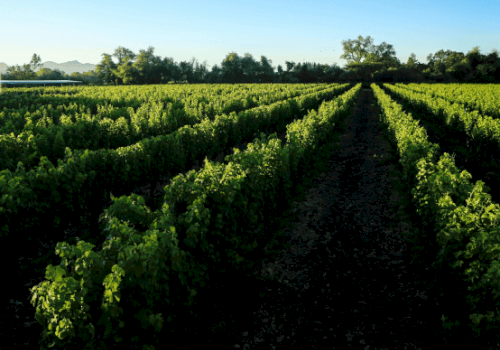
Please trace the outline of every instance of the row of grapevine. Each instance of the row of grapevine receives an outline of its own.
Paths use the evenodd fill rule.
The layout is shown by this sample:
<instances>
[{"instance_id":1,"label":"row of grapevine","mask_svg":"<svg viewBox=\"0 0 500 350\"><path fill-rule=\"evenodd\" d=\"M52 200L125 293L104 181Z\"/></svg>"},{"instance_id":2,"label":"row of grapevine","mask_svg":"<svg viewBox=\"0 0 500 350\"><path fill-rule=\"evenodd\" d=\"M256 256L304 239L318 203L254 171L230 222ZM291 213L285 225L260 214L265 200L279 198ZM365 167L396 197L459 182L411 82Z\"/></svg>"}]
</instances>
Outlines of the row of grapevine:
<instances>
[{"instance_id":1,"label":"row of grapevine","mask_svg":"<svg viewBox=\"0 0 500 350\"><path fill-rule=\"evenodd\" d=\"M80 106L91 100L101 105L108 103L115 107L133 107L137 102L141 103L149 100L162 101L166 102L181 99L188 99L193 95L204 94L208 102L212 98L222 95L233 95L252 91L257 92L261 90L282 91L283 87L290 84L241 84L237 85L219 84L192 84L183 86L175 85L109 86L46 87L40 88L12 88L2 94L3 98L0 102L0 110L22 108L26 106L35 108L37 103L43 105L52 104L54 108L67 103L69 98ZM327 84L306 84L311 87ZM301 85L305 87L306 83Z\"/></svg>"},{"instance_id":2,"label":"row of grapevine","mask_svg":"<svg viewBox=\"0 0 500 350\"><path fill-rule=\"evenodd\" d=\"M185 125L193 125L200 122L205 118L213 120L216 112L225 111L224 113L237 112L254 107L260 106L307 93L323 90L327 87L323 86L310 89L300 89L295 90L291 87L280 93L263 92L259 95L247 94L244 99L237 99L222 97L207 104L202 103L199 108L174 108L170 102L165 109L163 102L147 101L135 111L131 106L125 111L127 116L115 119L108 118L107 115L115 113L114 118L118 116L116 108L100 108L96 115L85 113L75 113L71 118L64 114L52 119L45 110L31 113L27 112L24 116L20 115L16 118L9 120L3 129L21 125L22 131L13 132L0 136L0 170L8 169L14 170L18 162L22 162L28 170L39 162L43 155L54 163L59 159L63 158L65 148L95 150L103 148L108 149L114 149L131 145L147 138L170 133Z\"/></svg>"},{"instance_id":3,"label":"row of grapevine","mask_svg":"<svg viewBox=\"0 0 500 350\"><path fill-rule=\"evenodd\" d=\"M463 105L469 109L477 110L483 115L488 115L496 118L500 118L500 99L499 101L500 89L498 84L417 84L403 84L399 83L395 85L428 95L432 98L435 97L442 98L452 103L458 103Z\"/></svg>"},{"instance_id":4,"label":"row of grapevine","mask_svg":"<svg viewBox=\"0 0 500 350\"><path fill-rule=\"evenodd\" d=\"M164 203L161 209L152 213L144 204L143 198L136 195L113 198L114 203L106 212L106 233L112 237L102 245L102 250L95 252L92 244L81 242L74 246L59 242L56 251L63 260L59 266L47 266L46 280L32 289L32 303L36 310L37 320L43 327L43 342L65 347L76 342L85 343L97 333L113 343L137 334L136 329L147 328L150 333L142 332L141 345L154 343L161 332L164 321L172 322L175 313L182 312L184 322L189 322L189 308L195 303L196 295L203 293L207 280L221 275L223 267L225 279L234 274L248 272L254 258L262 253L263 245L271 239L253 230L262 218L275 214L276 202L291 199L286 196L290 188L299 181L294 170L315 152L317 147L331 138L334 127L349 114L361 88L360 84L330 102L323 103L318 111L311 110L304 118L287 125L287 144L283 146L274 133L267 140L263 137L248 145L246 150L226 157L227 164L213 164L206 160L203 169L175 177L165 189ZM137 324L125 324L120 317L126 312L137 319ZM215 126L223 133L227 127ZM133 342L126 345L135 347Z\"/></svg>"},{"instance_id":5,"label":"row of grapevine","mask_svg":"<svg viewBox=\"0 0 500 350\"><path fill-rule=\"evenodd\" d=\"M262 96L265 92L278 93L288 90L293 84L256 84L236 85L232 86L226 84L202 85L192 85L177 86L167 85L137 86L97 87L82 86L78 87L54 87L35 89L13 88L1 95L0 104L0 119L0 126L3 126L2 117L9 117L9 113L20 112L22 116L27 112L34 112L40 109L46 109L52 119L58 117L63 113L70 116L77 112L97 113L99 106L110 106L119 110L131 108L137 109L145 102L160 102L177 104L181 99L185 102L179 106L186 107L193 107L200 103L208 103L214 99L218 100L225 96L231 99L243 99L254 96ZM294 85L294 89L316 88L328 84Z\"/></svg>"},{"instance_id":6,"label":"row of grapevine","mask_svg":"<svg viewBox=\"0 0 500 350\"><path fill-rule=\"evenodd\" d=\"M422 223L421 236L415 239L416 249L429 252L434 270L441 278L436 287L443 310L442 323L444 329L451 329L459 325L478 336L491 336L500 321L498 294L500 289L500 257L497 252L500 247L500 205L491 202L491 197L483 188L484 182L479 180L475 184L471 184L471 174L464 170L461 173L447 152L437 161L437 153L439 146L428 141L427 133L411 115L403 112L401 105L393 101L379 86L371 85L382 111L381 120L387 127L394 143L397 147L408 187L412 194L412 202ZM420 97L413 93L407 97L418 102ZM392 91L397 88L384 86ZM452 279L456 284L449 283Z\"/></svg>"},{"instance_id":7,"label":"row of grapevine","mask_svg":"<svg viewBox=\"0 0 500 350\"><path fill-rule=\"evenodd\" d=\"M487 156L482 157L486 163L485 166L489 166L493 168L500 168L500 163L498 159L498 153L500 149L500 119L496 119L488 116L481 116L478 111L469 112L465 110L458 104L453 104L443 99L435 97L431 98L422 93L418 93L401 87L387 84L383 84L383 87L393 95L408 104L413 108L433 117L437 126L443 134L453 133L453 137L448 140L455 144L466 156L487 153Z\"/></svg>"},{"instance_id":8,"label":"row of grapevine","mask_svg":"<svg viewBox=\"0 0 500 350\"><path fill-rule=\"evenodd\" d=\"M100 150L94 151L65 149L65 159L58 159L58 166L54 166L46 157L42 157L39 165L28 171L20 164L14 172L7 169L0 172L0 220L5 223L2 227L2 235L19 232L36 227L45 229L50 232L52 227L58 227L60 220L69 210L79 212L91 211L93 207L99 207L108 202L110 193L129 193L145 178L156 178L162 175L173 175L186 170L186 166L202 157L215 155L222 151L227 151L230 146L251 138L254 133L272 125L278 125L277 130L283 130L288 120L306 113L308 109L317 108L323 100L333 98L350 88L349 84L332 86L328 89L240 112L217 116L214 121L205 120L201 123L190 126L184 126L172 133L143 140L134 145L113 150Z\"/></svg>"},{"instance_id":9,"label":"row of grapevine","mask_svg":"<svg viewBox=\"0 0 500 350\"><path fill-rule=\"evenodd\" d=\"M277 86L254 86L244 87L236 91L226 86L222 90L216 86L210 87L191 86L184 88L168 86L155 87L145 86L137 87L133 90L126 91L109 88L105 89L97 87L80 87L81 93L73 95L38 95L33 92L26 92L20 96L17 90L2 94L0 101L0 132L5 133L15 132L16 136L26 123L25 118L26 113L30 113L34 122L43 117L47 117L52 120L52 124L59 125L59 120L62 115L70 117L72 121L76 121L76 114L88 113L98 119L109 118L113 120L123 117L130 119L128 112L131 108L135 111L144 104L155 102L167 105L172 104L172 108L196 109L198 107L211 104L215 114L228 113L235 110L234 104L241 105L241 100L254 99L259 100L273 95L301 90L327 88L326 84L310 86L300 86L288 84ZM8 108L4 106L10 103L20 104L19 108ZM102 92L107 98L101 95L95 96L96 90ZM7 123L11 123L10 127Z\"/></svg>"}]
</instances>

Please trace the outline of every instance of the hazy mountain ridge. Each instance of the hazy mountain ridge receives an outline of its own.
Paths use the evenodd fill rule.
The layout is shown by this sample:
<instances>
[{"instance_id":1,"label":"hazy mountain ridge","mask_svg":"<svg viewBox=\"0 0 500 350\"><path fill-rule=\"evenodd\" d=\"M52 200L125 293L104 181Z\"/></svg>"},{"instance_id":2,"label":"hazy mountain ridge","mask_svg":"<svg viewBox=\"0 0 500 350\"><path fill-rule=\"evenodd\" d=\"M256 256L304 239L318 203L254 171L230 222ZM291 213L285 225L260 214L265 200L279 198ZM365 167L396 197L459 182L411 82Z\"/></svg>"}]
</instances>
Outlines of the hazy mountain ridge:
<instances>
[{"instance_id":1,"label":"hazy mountain ridge","mask_svg":"<svg viewBox=\"0 0 500 350\"><path fill-rule=\"evenodd\" d=\"M83 73L88 71L95 70L96 66L95 64L85 63L84 65L76 60L71 61L59 64L52 61L48 61L41 64L43 68L48 68L53 70L58 69L63 72L69 75L74 72ZM0 61L0 73L5 73L8 67L8 65ZM39 69L34 70L38 71Z\"/></svg>"}]
</instances>

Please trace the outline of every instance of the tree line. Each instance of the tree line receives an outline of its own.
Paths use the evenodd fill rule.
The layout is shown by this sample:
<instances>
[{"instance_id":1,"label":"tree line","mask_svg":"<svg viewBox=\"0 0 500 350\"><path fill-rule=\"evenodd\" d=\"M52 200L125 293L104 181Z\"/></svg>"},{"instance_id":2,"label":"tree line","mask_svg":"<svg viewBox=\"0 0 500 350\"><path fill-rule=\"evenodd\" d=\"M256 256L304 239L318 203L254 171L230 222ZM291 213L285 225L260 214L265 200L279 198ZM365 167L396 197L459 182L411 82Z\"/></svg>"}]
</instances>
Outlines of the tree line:
<instances>
[{"instance_id":1,"label":"tree line","mask_svg":"<svg viewBox=\"0 0 500 350\"><path fill-rule=\"evenodd\" d=\"M272 61L263 55L257 61L251 54L245 53L242 57L234 52L229 53L219 65L214 65L210 70L205 61L201 64L194 58L189 61L176 62L171 58L164 58L154 55L154 46L136 53L119 45L112 55L103 53L101 62L96 65L95 71L67 74L59 70L41 68L40 57L34 54L29 65L7 67L7 73L1 77L6 80L76 80L91 85L113 85L182 83L301 83L364 82L397 82L496 83L500 82L500 57L496 49L488 54L482 54L477 46L466 53L447 50L442 50L428 55L426 64L419 62L413 52L404 64L397 58L394 46L385 42L374 46L372 38L359 36L357 39L342 41L343 53L340 57L348 62L343 69L336 64L298 63L287 61L285 67L278 65L276 70L272 65Z\"/></svg>"}]
</instances>

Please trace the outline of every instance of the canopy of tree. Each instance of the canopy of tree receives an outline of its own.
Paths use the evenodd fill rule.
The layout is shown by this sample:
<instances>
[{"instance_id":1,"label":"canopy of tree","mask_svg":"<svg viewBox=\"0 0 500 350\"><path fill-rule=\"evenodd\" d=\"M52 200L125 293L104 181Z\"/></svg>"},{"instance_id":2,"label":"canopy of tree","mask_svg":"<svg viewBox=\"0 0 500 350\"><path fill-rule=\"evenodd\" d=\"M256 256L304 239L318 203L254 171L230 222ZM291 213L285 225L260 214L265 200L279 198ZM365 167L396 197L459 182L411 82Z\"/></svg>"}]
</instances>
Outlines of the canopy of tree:
<instances>
[{"instance_id":1,"label":"canopy of tree","mask_svg":"<svg viewBox=\"0 0 500 350\"><path fill-rule=\"evenodd\" d=\"M143 84L157 84L186 82L191 83L279 83L352 82L457 82L488 83L500 82L500 57L497 50L483 55L477 46L467 53L441 50L427 56L427 63L418 62L413 52L406 63L400 63L393 45L384 42L375 46L370 35L365 38L359 35L357 39L342 41L344 53L339 57L348 63L342 68L335 64L298 63L286 61L286 67L272 65L272 61L265 56L255 59L249 52L240 57L236 52L228 53L220 65L214 65L210 70L205 60L201 65L194 57L189 61L175 62L173 58L154 56L154 46L141 51L137 54L126 48L119 46L112 55L103 53L101 61L93 71L68 75L61 71L42 68L40 56L33 54L30 64L10 66L1 79L8 80L61 80L65 79L81 81L85 84L100 85Z\"/></svg>"}]
</instances>

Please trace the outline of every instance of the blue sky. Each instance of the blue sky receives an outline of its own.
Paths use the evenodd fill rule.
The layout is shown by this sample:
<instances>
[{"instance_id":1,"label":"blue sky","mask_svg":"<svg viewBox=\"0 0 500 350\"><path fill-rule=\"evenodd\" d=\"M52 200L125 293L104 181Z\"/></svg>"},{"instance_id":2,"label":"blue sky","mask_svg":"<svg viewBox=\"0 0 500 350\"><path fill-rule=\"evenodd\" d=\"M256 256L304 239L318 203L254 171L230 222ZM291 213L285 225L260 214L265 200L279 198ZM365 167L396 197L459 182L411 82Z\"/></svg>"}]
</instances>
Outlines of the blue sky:
<instances>
[{"instance_id":1,"label":"blue sky","mask_svg":"<svg viewBox=\"0 0 500 350\"><path fill-rule=\"evenodd\" d=\"M311 62L343 65L347 62L341 59L343 40L371 36L376 46L384 41L394 46L397 57L404 63L413 52L420 62L426 62L427 55L441 49L466 52L478 45L482 53L489 53L495 48L500 51L500 1L426 0L407 2L392 0L307 1L301 0L278 1L274 0L232 1L225 0L205 1L173 1L85 0L59 1L23 0L9 1L5 0L0 7L2 14L0 48L0 61L10 65L29 63L34 52L41 56L42 62L51 61L58 63L76 60L82 63L99 64L103 53L113 54L118 45L128 48L137 53L151 45L155 48L154 55L171 58L178 62L194 57L201 63L206 61L209 67L221 63L227 54L234 51L241 56L248 52L258 61L262 54L272 61L272 66L285 65L285 61Z\"/></svg>"}]
</instances>

